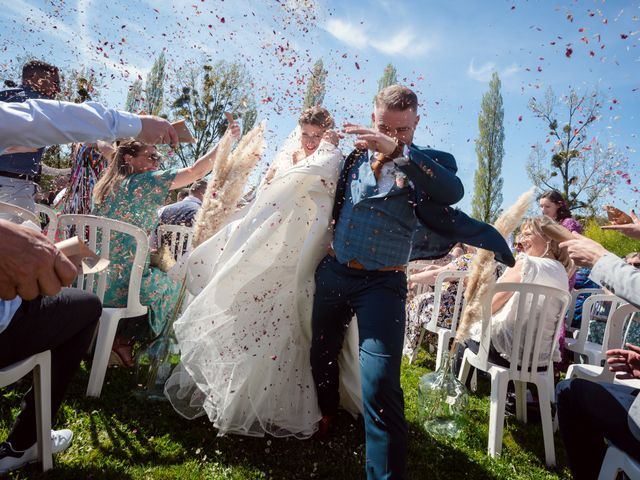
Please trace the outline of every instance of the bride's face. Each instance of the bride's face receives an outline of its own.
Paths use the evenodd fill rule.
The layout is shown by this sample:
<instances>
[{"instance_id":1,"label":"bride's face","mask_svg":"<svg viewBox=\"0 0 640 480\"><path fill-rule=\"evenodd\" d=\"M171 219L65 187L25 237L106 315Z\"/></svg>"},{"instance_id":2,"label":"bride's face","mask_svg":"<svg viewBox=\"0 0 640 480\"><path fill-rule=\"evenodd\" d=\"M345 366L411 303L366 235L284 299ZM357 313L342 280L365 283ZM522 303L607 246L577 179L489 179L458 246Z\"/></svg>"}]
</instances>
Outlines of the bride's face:
<instances>
[{"instance_id":1,"label":"bride's face","mask_svg":"<svg viewBox=\"0 0 640 480\"><path fill-rule=\"evenodd\" d=\"M306 156L313 154L318 147L326 130L322 127L310 124L303 123L301 126L301 145L304 151Z\"/></svg>"}]
</instances>

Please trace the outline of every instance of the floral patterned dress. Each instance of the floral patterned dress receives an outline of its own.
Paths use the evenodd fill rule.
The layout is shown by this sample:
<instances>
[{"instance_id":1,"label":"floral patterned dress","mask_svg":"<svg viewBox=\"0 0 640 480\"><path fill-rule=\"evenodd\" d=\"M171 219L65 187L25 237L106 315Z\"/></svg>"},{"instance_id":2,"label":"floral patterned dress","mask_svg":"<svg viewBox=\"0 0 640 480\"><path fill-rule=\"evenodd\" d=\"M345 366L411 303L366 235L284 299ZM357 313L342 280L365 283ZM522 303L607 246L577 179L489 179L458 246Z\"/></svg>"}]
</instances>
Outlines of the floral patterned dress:
<instances>
[{"instance_id":1,"label":"floral patterned dress","mask_svg":"<svg viewBox=\"0 0 640 480\"><path fill-rule=\"evenodd\" d=\"M435 301L435 296L433 291L429 291L416 296L407 304L406 313L406 336L405 353L411 352L417 349L421 330L431 319ZM451 328L455 306L455 300L457 293L458 283L444 282L441 294L440 308L437 322L438 326L446 328ZM451 270L463 271L467 271L470 267L473 256L472 254L464 254L453 261Z\"/></svg>"},{"instance_id":2,"label":"floral patterned dress","mask_svg":"<svg viewBox=\"0 0 640 480\"><path fill-rule=\"evenodd\" d=\"M176 168L131 175L125 179L119 188L99 205L94 205L93 214L130 223L150 233L158 225L157 209L162 206L177 172ZM142 304L148 306L150 311L149 322L154 335L160 334L171 315L179 295L180 285L168 277L166 273L149 265L149 258L147 258L142 279L140 296ZM103 304L106 307L126 307L128 290L132 260L135 250L135 240L127 234L111 233L111 261Z\"/></svg>"}]
</instances>

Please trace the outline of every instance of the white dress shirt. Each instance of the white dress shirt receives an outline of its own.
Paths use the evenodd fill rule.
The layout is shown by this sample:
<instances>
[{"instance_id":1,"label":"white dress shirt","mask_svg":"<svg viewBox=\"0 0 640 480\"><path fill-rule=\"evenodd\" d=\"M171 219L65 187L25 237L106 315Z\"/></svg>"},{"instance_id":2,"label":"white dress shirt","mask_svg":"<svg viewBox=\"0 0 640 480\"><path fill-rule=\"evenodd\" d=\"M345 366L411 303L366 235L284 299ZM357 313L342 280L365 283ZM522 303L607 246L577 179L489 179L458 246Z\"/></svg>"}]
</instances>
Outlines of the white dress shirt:
<instances>
[{"instance_id":1,"label":"white dress shirt","mask_svg":"<svg viewBox=\"0 0 640 480\"><path fill-rule=\"evenodd\" d=\"M80 104L50 100L32 100L21 103L0 102L0 154L7 148L12 146L31 147L40 147L56 144L76 142L94 142L98 140L107 140L112 141L118 138L136 137L140 133L142 126L138 115L107 108L97 102L87 102ZM0 300L0 333L6 329L22 301L17 295L12 301Z\"/></svg>"},{"instance_id":2,"label":"white dress shirt","mask_svg":"<svg viewBox=\"0 0 640 480\"><path fill-rule=\"evenodd\" d=\"M136 137L140 132L142 127L140 118L134 114L107 108L97 102L87 102L80 104L50 100L31 99L23 103L14 103L0 102L0 153L11 146L35 147L74 142L95 142L99 140L113 141L118 138Z\"/></svg>"}]
</instances>

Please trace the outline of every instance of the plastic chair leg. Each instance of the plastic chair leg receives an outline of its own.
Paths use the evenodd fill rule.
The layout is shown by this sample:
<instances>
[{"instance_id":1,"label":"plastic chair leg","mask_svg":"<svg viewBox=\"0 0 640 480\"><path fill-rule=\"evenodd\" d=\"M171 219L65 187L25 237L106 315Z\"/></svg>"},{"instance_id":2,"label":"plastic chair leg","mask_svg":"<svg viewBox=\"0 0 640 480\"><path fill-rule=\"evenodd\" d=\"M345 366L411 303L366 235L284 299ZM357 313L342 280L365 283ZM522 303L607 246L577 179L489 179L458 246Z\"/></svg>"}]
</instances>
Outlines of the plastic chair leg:
<instances>
[{"instance_id":1,"label":"plastic chair leg","mask_svg":"<svg viewBox=\"0 0 640 480\"><path fill-rule=\"evenodd\" d=\"M419 338L416 347L411 353L409 359L409 364L412 364L415 360L417 356L418 351L422 342L423 341L426 330L424 327L421 327Z\"/></svg>"},{"instance_id":2,"label":"plastic chair leg","mask_svg":"<svg viewBox=\"0 0 640 480\"><path fill-rule=\"evenodd\" d=\"M436 362L436 371L441 367L443 355L447 354L448 347L449 341L451 337L451 331L444 331L442 330L438 332L438 342Z\"/></svg>"},{"instance_id":3,"label":"plastic chair leg","mask_svg":"<svg viewBox=\"0 0 640 480\"><path fill-rule=\"evenodd\" d=\"M516 404L516 416L517 420L527 423L527 383L520 381L514 381Z\"/></svg>"},{"instance_id":4,"label":"plastic chair leg","mask_svg":"<svg viewBox=\"0 0 640 480\"><path fill-rule=\"evenodd\" d=\"M545 459L547 466L555 466L555 450L553 430L554 430L551 412L551 399L548 384L546 378L544 379L540 379L536 384L538 392L540 413L543 432L545 452Z\"/></svg>"},{"instance_id":5,"label":"plastic chair leg","mask_svg":"<svg viewBox=\"0 0 640 480\"><path fill-rule=\"evenodd\" d=\"M614 446L611 443L607 449L599 474L598 480L615 480L625 464L625 454Z\"/></svg>"},{"instance_id":6,"label":"plastic chair leg","mask_svg":"<svg viewBox=\"0 0 640 480\"><path fill-rule=\"evenodd\" d=\"M90 397L100 397L101 391L106 373L111 350L115 337L118 324L120 318L107 310L103 310L99 323L98 332L93 359L86 395Z\"/></svg>"},{"instance_id":7,"label":"plastic chair leg","mask_svg":"<svg viewBox=\"0 0 640 480\"><path fill-rule=\"evenodd\" d=\"M505 406L508 382L509 382L508 372L498 372L494 370L489 372L491 376L491 398L489 427L488 452L491 457L495 457L501 454L504 424Z\"/></svg>"},{"instance_id":8,"label":"plastic chair leg","mask_svg":"<svg viewBox=\"0 0 640 480\"><path fill-rule=\"evenodd\" d=\"M460 369L458 373L458 379L461 383L465 384L469 375L470 371L472 367L469 361L468 362L468 357L469 351L465 350L462 361Z\"/></svg>"},{"instance_id":9,"label":"plastic chair leg","mask_svg":"<svg viewBox=\"0 0 640 480\"><path fill-rule=\"evenodd\" d=\"M37 364L33 370L34 395L36 411L37 446L38 458L41 462L43 471L50 470L53 466L52 460L51 431L51 358L49 350L40 354L43 360Z\"/></svg>"}]
</instances>

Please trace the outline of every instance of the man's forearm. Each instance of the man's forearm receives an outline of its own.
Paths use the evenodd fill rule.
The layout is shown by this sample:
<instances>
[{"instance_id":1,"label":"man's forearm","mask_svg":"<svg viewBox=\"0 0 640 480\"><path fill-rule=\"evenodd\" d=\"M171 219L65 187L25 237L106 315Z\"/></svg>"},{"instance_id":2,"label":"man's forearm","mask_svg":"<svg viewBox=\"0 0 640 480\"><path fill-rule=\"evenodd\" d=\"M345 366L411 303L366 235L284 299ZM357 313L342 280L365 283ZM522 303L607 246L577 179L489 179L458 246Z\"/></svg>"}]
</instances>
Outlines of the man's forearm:
<instances>
[{"instance_id":1,"label":"man's forearm","mask_svg":"<svg viewBox=\"0 0 640 480\"><path fill-rule=\"evenodd\" d=\"M628 264L613 254L607 253L596 262L590 274L589 278L619 297L639 308L640 308L640 270Z\"/></svg>"},{"instance_id":2,"label":"man's forearm","mask_svg":"<svg viewBox=\"0 0 640 480\"><path fill-rule=\"evenodd\" d=\"M461 181L454 172L435 161L423 152L414 148L410 148L410 161L399 166L400 170L405 173L416 189L417 198L428 198L432 202L441 205L452 205L461 200L464 195L464 188Z\"/></svg>"},{"instance_id":3,"label":"man's forearm","mask_svg":"<svg viewBox=\"0 0 640 480\"><path fill-rule=\"evenodd\" d=\"M0 152L11 146L38 147L57 144L76 142L95 142L100 139L110 141L120 138L136 137L140 132L142 127L140 119L136 115L107 108L98 103L90 102L79 104L49 100L29 100L23 103L8 103L0 102Z\"/></svg>"}]
</instances>

